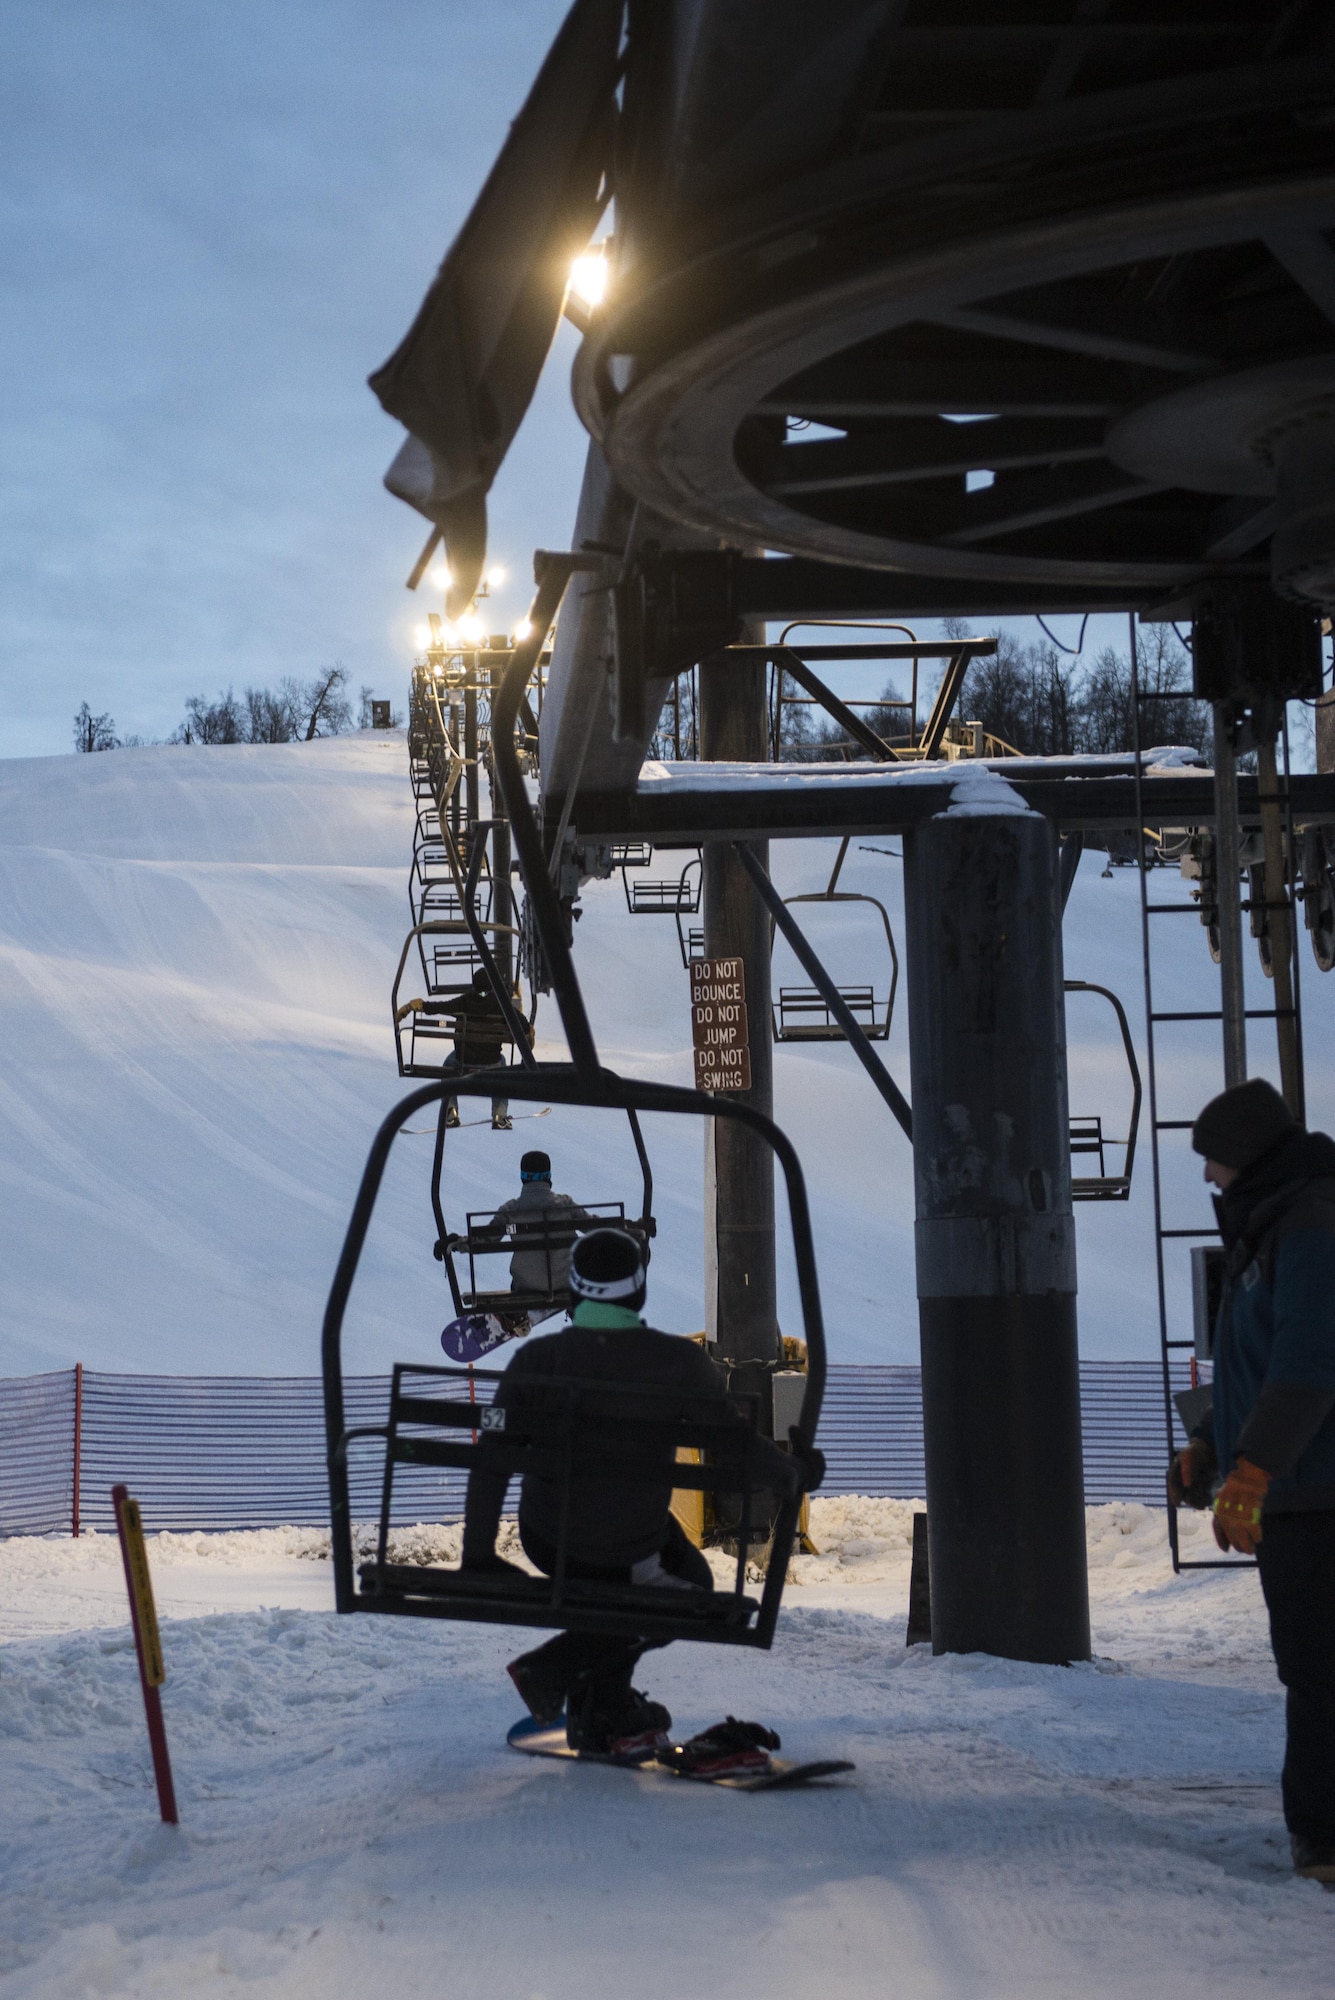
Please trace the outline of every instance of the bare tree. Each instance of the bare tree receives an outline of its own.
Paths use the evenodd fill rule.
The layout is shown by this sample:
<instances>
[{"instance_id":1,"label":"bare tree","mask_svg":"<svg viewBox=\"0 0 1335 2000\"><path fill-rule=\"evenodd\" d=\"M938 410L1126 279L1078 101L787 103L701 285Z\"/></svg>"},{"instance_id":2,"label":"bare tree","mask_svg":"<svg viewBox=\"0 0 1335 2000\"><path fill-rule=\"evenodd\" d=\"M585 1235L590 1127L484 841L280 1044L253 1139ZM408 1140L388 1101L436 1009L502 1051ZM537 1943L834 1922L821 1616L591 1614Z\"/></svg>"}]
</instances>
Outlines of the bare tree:
<instances>
[{"instance_id":1,"label":"bare tree","mask_svg":"<svg viewBox=\"0 0 1335 2000\"><path fill-rule=\"evenodd\" d=\"M203 745L234 744L246 740L248 719L244 708L230 688L211 703L199 695L188 698L186 705L186 718L169 739L174 743L195 743Z\"/></svg>"},{"instance_id":2,"label":"bare tree","mask_svg":"<svg viewBox=\"0 0 1335 2000\"><path fill-rule=\"evenodd\" d=\"M323 735L336 735L347 729L351 722L351 705L342 692L348 680L347 669L336 661L332 666L323 669L311 680L301 685L302 709L302 733L307 741Z\"/></svg>"},{"instance_id":3,"label":"bare tree","mask_svg":"<svg viewBox=\"0 0 1335 2000\"><path fill-rule=\"evenodd\" d=\"M115 732L114 718L108 713L93 715L85 700L74 718L73 731L76 752L89 753L105 751L121 747Z\"/></svg>"},{"instance_id":4,"label":"bare tree","mask_svg":"<svg viewBox=\"0 0 1335 2000\"><path fill-rule=\"evenodd\" d=\"M300 699L296 683L286 679L277 690L247 688L245 692L246 713L248 729L247 740L252 743L287 743L298 735L300 720Z\"/></svg>"}]
</instances>

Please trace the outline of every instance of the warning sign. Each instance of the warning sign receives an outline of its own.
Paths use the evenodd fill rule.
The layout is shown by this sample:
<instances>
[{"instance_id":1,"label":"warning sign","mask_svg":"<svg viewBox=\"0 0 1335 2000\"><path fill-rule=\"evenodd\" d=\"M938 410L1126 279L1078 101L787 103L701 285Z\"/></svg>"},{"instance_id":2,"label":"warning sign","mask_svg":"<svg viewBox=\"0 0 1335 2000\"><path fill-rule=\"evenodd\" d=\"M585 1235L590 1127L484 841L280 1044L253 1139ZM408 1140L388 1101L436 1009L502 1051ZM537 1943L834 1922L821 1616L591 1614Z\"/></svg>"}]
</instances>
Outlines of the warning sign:
<instances>
[{"instance_id":1,"label":"warning sign","mask_svg":"<svg viewBox=\"0 0 1335 2000\"><path fill-rule=\"evenodd\" d=\"M751 1083L743 959L739 957L692 960L690 967L693 1043L696 1088L704 1091L749 1090Z\"/></svg>"}]
</instances>

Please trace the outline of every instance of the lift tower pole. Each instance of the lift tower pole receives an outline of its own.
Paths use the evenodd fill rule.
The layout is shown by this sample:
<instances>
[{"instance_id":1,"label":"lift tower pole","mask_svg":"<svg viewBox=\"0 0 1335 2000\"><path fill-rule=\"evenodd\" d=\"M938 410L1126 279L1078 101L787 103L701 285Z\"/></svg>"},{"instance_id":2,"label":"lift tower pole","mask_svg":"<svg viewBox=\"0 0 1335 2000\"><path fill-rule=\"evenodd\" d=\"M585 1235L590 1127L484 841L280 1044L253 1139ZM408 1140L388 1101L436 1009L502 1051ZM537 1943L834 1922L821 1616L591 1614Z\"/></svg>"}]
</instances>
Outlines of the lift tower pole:
<instances>
[{"instance_id":1,"label":"lift tower pole","mask_svg":"<svg viewBox=\"0 0 1335 2000\"><path fill-rule=\"evenodd\" d=\"M713 1214L705 1219L713 1234L711 1326L735 1388L760 1394L763 1422L770 1425L766 1378L778 1357L773 1160L768 1148L744 1128L728 1120L713 1121ZM770 933L768 916L730 842L706 844L703 859L703 908L706 957L740 956L744 963L751 1088L733 1095L767 1117L773 1117L773 1060L770 997ZM766 663L763 658L724 652L700 663L699 716L701 756L706 761L764 762L767 757ZM749 843L761 866L768 870L768 842Z\"/></svg>"},{"instance_id":2,"label":"lift tower pole","mask_svg":"<svg viewBox=\"0 0 1335 2000\"><path fill-rule=\"evenodd\" d=\"M1247 1080L1247 1042L1242 930L1239 879L1239 820L1236 758L1227 704L1216 702L1213 707L1213 760L1216 801L1215 842L1215 870L1219 936L1224 1083L1229 1089Z\"/></svg>"},{"instance_id":3,"label":"lift tower pole","mask_svg":"<svg viewBox=\"0 0 1335 2000\"><path fill-rule=\"evenodd\" d=\"M972 1652L1052 1663L1090 1657L1084 1520L1057 837L1046 818L1021 810L994 815L941 815L905 836L905 890L916 1199L916 1240L934 1652Z\"/></svg>"}]
</instances>

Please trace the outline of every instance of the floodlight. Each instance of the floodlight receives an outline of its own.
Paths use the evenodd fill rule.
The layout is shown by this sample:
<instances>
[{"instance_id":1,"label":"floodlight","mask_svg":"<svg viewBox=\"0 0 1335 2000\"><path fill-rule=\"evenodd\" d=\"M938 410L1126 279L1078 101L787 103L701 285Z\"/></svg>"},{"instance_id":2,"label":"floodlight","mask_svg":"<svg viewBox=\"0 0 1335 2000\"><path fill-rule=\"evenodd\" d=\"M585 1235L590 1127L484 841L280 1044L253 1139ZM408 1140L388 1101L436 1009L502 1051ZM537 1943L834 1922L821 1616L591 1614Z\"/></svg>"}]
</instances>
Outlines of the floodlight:
<instances>
[{"instance_id":1,"label":"floodlight","mask_svg":"<svg viewBox=\"0 0 1335 2000\"><path fill-rule=\"evenodd\" d=\"M608 262L600 245L576 258L571 265L570 290L587 308L595 308L602 304L606 294L609 276Z\"/></svg>"}]
</instances>

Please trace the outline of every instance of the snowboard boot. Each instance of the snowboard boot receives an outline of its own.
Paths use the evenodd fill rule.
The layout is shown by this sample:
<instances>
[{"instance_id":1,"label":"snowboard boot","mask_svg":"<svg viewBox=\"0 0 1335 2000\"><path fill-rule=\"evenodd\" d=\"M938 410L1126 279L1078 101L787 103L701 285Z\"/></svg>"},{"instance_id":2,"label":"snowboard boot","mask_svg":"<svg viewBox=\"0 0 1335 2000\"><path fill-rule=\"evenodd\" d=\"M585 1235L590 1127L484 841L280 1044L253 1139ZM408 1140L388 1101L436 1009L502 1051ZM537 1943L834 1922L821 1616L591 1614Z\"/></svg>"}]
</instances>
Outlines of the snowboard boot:
<instances>
[{"instance_id":1,"label":"snowboard boot","mask_svg":"<svg viewBox=\"0 0 1335 2000\"><path fill-rule=\"evenodd\" d=\"M553 1655L549 1644L523 1655L509 1663L506 1670L520 1696L536 1721L545 1726L555 1725L565 1712L567 1672L565 1661Z\"/></svg>"},{"instance_id":2,"label":"snowboard boot","mask_svg":"<svg viewBox=\"0 0 1335 2000\"><path fill-rule=\"evenodd\" d=\"M615 1689L588 1683L570 1691L567 1713L567 1742L579 1754L610 1757L620 1761L647 1761L669 1745L670 1712L635 1689L619 1687Z\"/></svg>"},{"instance_id":3,"label":"snowboard boot","mask_svg":"<svg viewBox=\"0 0 1335 2000\"><path fill-rule=\"evenodd\" d=\"M1330 1889L1335 1889L1335 1845L1314 1842L1299 1834L1291 1834L1290 1841L1295 1873L1301 1877L1319 1882Z\"/></svg>"},{"instance_id":4,"label":"snowboard boot","mask_svg":"<svg viewBox=\"0 0 1335 2000\"><path fill-rule=\"evenodd\" d=\"M781 1747L779 1735L757 1723L740 1721L729 1715L725 1721L695 1736L680 1746L668 1745L657 1752L657 1761L683 1776L710 1779L734 1775L760 1775L770 1769L770 1752Z\"/></svg>"}]
</instances>

